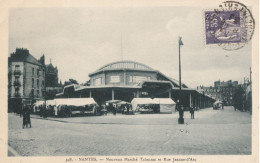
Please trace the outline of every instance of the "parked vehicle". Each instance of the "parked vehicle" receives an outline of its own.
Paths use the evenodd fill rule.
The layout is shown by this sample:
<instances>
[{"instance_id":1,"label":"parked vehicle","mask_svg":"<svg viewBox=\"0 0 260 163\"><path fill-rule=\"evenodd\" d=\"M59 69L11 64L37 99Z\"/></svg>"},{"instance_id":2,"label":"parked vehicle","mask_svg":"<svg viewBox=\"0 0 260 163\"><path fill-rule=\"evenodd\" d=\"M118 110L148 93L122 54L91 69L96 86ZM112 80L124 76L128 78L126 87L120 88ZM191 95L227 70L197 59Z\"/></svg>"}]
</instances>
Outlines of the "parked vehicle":
<instances>
[{"instance_id":1,"label":"parked vehicle","mask_svg":"<svg viewBox=\"0 0 260 163\"><path fill-rule=\"evenodd\" d=\"M223 106L223 102L221 101L217 101L213 103L213 110L217 110L222 108Z\"/></svg>"}]
</instances>

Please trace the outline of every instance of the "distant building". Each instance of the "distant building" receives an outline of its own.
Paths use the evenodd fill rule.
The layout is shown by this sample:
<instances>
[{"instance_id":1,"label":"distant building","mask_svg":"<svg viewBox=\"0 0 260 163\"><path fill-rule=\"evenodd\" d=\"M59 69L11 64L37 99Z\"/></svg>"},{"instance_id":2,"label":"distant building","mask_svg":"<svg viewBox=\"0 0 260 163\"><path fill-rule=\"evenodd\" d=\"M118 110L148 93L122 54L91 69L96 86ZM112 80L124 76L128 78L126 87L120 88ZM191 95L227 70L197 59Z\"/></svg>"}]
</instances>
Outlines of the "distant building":
<instances>
[{"instance_id":1,"label":"distant building","mask_svg":"<svg viewBox=\"0 0 260 163\"><path fill-rule=\"evenodd\" d=\"M44 71L44 65L39 61L32 56L29 52L29 50L21 48L17 48L15 52L11 54L9 58L8 59L8 99L10 103L10 105L16 105L21 104L22 101L26 101L30 103L33 101L41 99L44 97L44 86L45 82Z\"/></svg>"},{"instance_id":2,"label":"distant building","mask_svg":"<svg viewBox=\"0 0 260 163\"><path fill-rule=\"evenodd\" d=\"M207 95L215 99L215 100L219 100L223 101L225 105L233 105L233 98L234 92L236 88L238 85L238 81L235 81L229 80L225 82L223 80L222 82L219 80L214 82L214 87L210 86L211 87L199 86L197 88L198 91L203 91L205 95Z\"/></svg>"},{"instance_id":3,"label":"distant building","mask_svg":"<svg viewBox=\"0 0 260 163\"><path fill-rule=\"evenodd\" d=\"M54 67L51 62L50 64L46 65L46 87L58 87L58 71L57 67L58 66Z\"/></svg>"},{"instance_id":4,"label":"distant building","mask_svg":"<svg viewBox=\"0 0 260 163\"><path fill-rule=\"evenodd\" d=\"M223 80L222 83L219 79L219 81L215 81L214 83L214 87L219 87L217 88L222 87L226 87L231 86L235 87L238 86L238 81L235 81L229 80L225 82Z\"/></svg>"},{"instance_id":5,"label":"distant building","mask_svg":"<svg viewBox=\"0 0 260 163\"><path fill-rule=\"evenodd\" d=\"M57 93L58 93L62 92L63 88L62 87L58 82L58 70L57 66L54 67L50 61L50 64L47 64L46 67L46 99L54 99Z\"/></svg>"}]
</instances>

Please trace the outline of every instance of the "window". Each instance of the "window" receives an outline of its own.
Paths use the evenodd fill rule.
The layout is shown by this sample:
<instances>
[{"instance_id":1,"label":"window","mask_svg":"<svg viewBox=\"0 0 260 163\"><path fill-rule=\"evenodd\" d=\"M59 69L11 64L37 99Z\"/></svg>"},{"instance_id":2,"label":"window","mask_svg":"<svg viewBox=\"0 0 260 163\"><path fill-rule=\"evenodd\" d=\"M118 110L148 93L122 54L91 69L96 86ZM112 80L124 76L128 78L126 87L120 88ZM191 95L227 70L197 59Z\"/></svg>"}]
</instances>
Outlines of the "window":
<instances>
[{"instance_id":1,"label":"window","mask_svg":"<svg viewBox=\"0 0 260 163\"><path fill-rule=\"evenodd\" d=\"M34 89L32 89L31 92L31 96L34 97Z\"/></svg>"},{"instance_id":2,"label":"window","mask_svg":"<svg viewBox=\"0 0 260 163\"><path fill-rule=\"evenodd\" d=\"M18 82L19 80L19 76L15 76L15 81Z\"/></svg>"},{"instance_id":3,"label":"window","mask_svg":"<svg viewBox=\"0 0 260 163\"><path fill-rule=\"evenodd\" d=\"M17 86L15 89L15 94L18 95L19 93L19 88Z\"/></svg>"},{"instance_id":4,"label":"window","mask_svg":"<svg viewBox=\"0 0 260 163\"><path fill-rule=\"evenodd\" d=\"M40 72L39 68L38 70L37 68L37 74L39 77Z\"/></svg>"},{"instance_id":5,"label":"window","mask_svg":"<svg viewBox=\"0 0 260 163\"><path fill-rule=\"evenodd\" d=\"M32 78L32 88L34 88L34 78Z\"/></svg>"},{"instance_id":6,"label":"window","mask_svg":"<svg viewBox=\"0 0 260 163\"><path fill-rule=\"evenodd\" d=\"M119 83L120 81L120 76L110 76L110 82L113 83Z\"/></svg>"},{"instance_id":7,"label":"window","mask_svg":"<svg viewBox=\"0 0 260 163\"><path fill-rule=\"evenodd\" d=\"M21 65L15 65L15 70L19 70L20 66Z\"/></svg>"},{"instance_id":8,"label":"window","mask_svg":"<svg viewBox=\"0 0 260 163\"><path fill-rule=\"evenodd\" d=\"M39 88L39 79L37 79L37 88Z\"/></svg>"},{"instance_id":9,"label":"window","mask_svg":"<svg viewBox=\"0 0 260 163\"><path fill-rule=\"evenodd\" d=\"M42 87L44 87L44 80L42 80Z\"/></svg>"},{"instance_id":10,"label":"window","mask_svg":"<svg viewBox=\"0 0 260 163\"><path fill-rule=\"evenodd\" d=\"M32 75L34 75L34 68L32 68Z\"/></svg>"},{"instance_id":11,"label":"window","mask_svg":"<svg viewBox=\"0 0 260 163\"><path fill-rule=\"evenodd\" d=\"M138 83L142 81L149 80L151 80L151 78L149 75L148 77L144 76L130 76L129 81L130 82L134 83Z\"/></svg>"},{"instance_id":12,"label":"window","mask_svg":"<svg viewBox=\"0 0 260 163\"><path fill-rule=\"evenodd\" d=\"M102 83L102 78L100 77L95 79L94 80L94 84L95 86L103 84Z\"/></svg>"},{"instance_id":13,"label":"window","mask_svg":"<svg viewBox=\"0 0 260 163\"><path fill-rule=\"evenodd\" d=\"M40 93L38 89L37 91L37 97L41 96L40 95Z\"/></svg>"}]
</instances>

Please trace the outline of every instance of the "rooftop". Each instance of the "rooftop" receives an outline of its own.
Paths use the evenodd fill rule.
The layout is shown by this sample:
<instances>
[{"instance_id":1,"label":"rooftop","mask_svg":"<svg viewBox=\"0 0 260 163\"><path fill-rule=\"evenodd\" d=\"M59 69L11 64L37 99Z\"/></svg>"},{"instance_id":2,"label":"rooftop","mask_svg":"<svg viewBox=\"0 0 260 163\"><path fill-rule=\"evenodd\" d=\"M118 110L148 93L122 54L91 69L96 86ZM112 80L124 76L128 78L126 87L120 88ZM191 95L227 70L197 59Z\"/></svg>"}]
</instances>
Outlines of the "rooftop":
<instances>
[{"instance_id":1,"label":"rooftop","mask_svg":"<svg viewBox=\"0 0 260 163\"><path fill-rule=\"evenodd\" d=\"M27 62L33 64L35 64L40 66L43 65L39 63L37 59L32 56L29 52L29 50L22 48L16 48L16 52L10 54L12 55L9 57L9 61L12 62Z\"/></svg>"}]
</instances>

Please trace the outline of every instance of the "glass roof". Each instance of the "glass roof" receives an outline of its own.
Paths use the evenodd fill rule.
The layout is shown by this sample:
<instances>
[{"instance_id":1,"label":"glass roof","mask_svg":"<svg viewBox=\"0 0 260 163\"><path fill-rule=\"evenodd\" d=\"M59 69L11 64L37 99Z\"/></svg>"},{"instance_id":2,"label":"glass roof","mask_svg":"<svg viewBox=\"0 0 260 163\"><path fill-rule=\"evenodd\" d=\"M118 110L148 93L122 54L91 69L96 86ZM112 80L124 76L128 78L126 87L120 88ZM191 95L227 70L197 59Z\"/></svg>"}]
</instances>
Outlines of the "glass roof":
<instances>
[{"instance_id":1,"label":"glass roof","mask_svg":"<svg viewBox=\"0 0 260 163\"><path fill-rule=\"evenodd\" d=\"M131 69L146 70L154 70L148 66L145 65L137 62L129 61L118 61L120 62L116 62L108 64L104 66L97 70L101 70L116 69Z\"/></svg>"}]
</instances>

